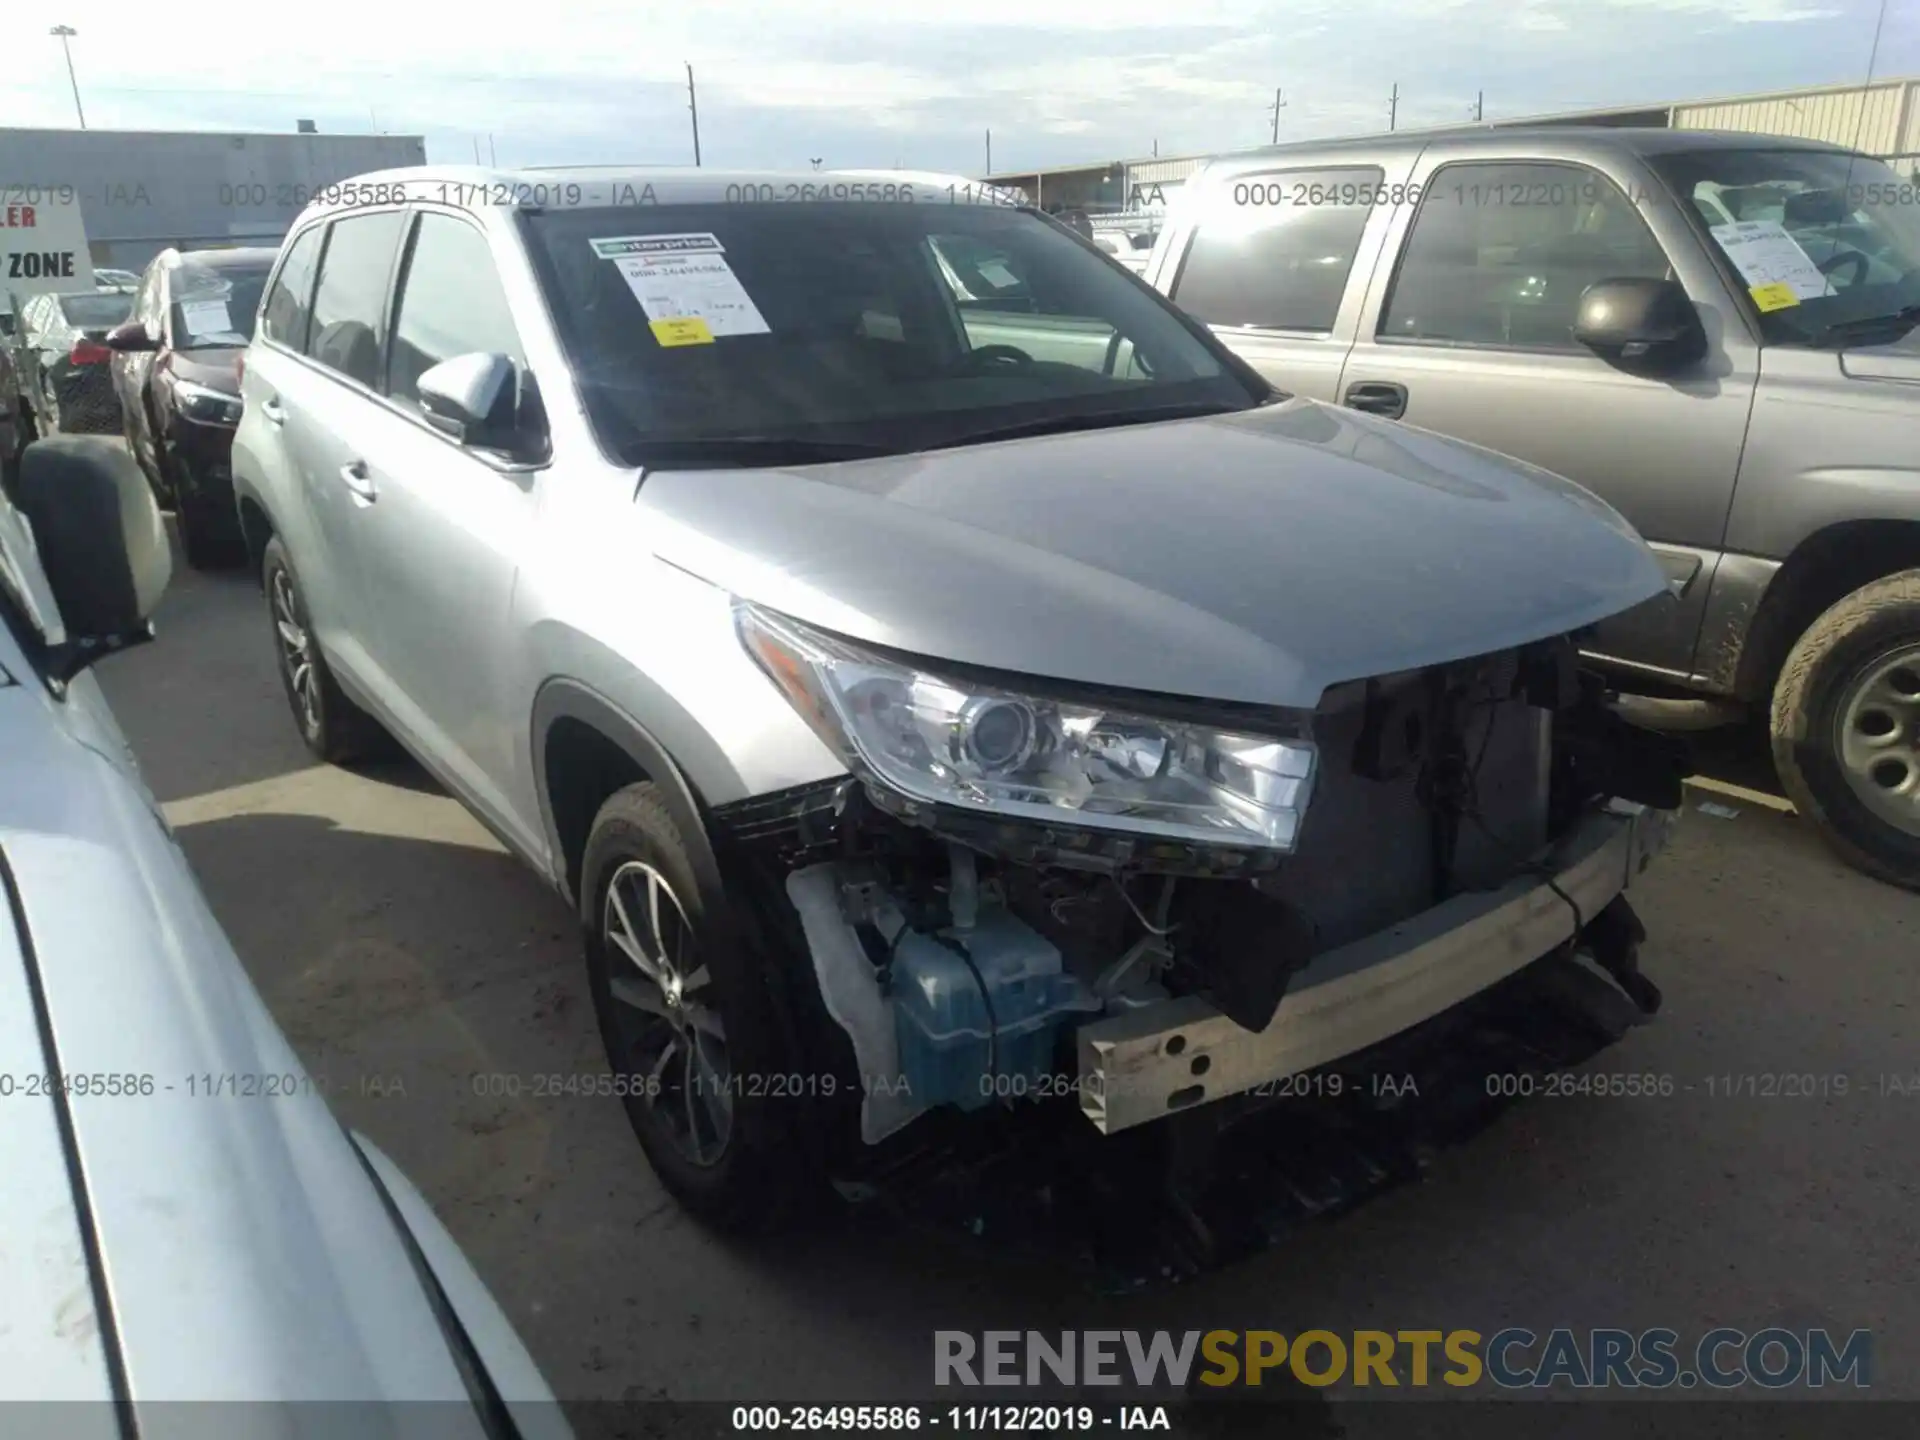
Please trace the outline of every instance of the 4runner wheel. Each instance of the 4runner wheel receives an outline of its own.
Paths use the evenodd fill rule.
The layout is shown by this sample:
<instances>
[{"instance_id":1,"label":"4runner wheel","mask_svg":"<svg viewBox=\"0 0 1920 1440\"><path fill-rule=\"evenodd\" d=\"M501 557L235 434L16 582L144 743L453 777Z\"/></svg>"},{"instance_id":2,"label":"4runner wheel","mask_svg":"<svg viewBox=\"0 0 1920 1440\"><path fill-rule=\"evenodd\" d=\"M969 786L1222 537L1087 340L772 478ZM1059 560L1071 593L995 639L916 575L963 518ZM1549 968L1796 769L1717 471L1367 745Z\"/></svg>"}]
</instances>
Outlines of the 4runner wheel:
<instances>
[{"instance_id":1,"label":"4runner wheel","mask_svg":"<svg viewBox=\"0 0 1920 1440\"><path fill-rule=\"evenodd\" d=\"M580 912L591 993L613 1078L637 1137L662 1184L687 1208L711 1223L735 1230L764 1229L786 1217L805 1176L791 1137L792 1117L776 1113L794 1100L775 1097L761 1079L786 1073L779 1028L763 978L755 975L718 902L699 885L686 842L652 784L629 785L608 799L594 821L583 857Z\"/></svg>"},{"instance_id":2,"label":"4runner wheel","mask_svg":"<svg viewBox=\"0 0 1920 1440\"><path fill-rule=\"evenodd\" d=\"M1920 570L1909 570L1866 585L1831 607L1804 633L1789 655L1774 692L1771 717L1772 748L1780 779L1797 808L1850 863L1871 874L1907 888L1920 889Z\"/></svg>"},{"instance_id":3,"label":"4runner wheel","mask_svg":"<svg viewBox=\"0 0 1920 1440\"><path fill-rule=\"evenodd\" d=\"M268 542L263 557L263 580L274 636L279 673L303 741L317 758L337 765L378 749L384 735L377 723L344 695L331 673L310 630L298 583L282 542L276 537Z\"/></svg>"}]
</instances>

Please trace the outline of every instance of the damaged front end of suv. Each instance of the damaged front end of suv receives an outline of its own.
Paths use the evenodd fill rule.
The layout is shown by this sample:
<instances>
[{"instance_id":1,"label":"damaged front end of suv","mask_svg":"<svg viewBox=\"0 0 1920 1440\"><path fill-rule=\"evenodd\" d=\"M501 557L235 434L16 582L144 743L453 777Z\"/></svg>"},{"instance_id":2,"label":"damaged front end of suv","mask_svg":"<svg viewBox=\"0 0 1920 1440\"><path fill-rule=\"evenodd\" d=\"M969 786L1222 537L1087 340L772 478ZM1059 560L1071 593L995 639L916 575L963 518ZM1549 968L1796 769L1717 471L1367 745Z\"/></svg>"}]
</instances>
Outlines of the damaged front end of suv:
<instances>
[{"instance_id":1,"label":"damaged front end of suv","mask_svg":"<svg viewBox=\"0 0 1920 1440\"><path fill-rule=\"evenodd\" d=\"M713 818L737 875L756 875L762 905L798 919L787 928L858 1075L842 1075L843 1112L858 1096L860 1141L830 1158L835 1172L853 1177L885 1166L928 1114L1074 1106L1092 1130L1110 1136L1239 1097L1216 1122L1317 1092L1299 1079L1418 1028L1546 958L1587 957L1641 1014L1657 1010L1660 992L1636 968L1640 929L1624 892L1664 842L1679 802L1685 755L1668 739L1622 723L1565 634L1473 658L1333 685L1310 711L1110 691L934 662L851 641L743 601L734 610L740 640L784 697L845 762L849 776L725 806Z\"/></svg>"}]
</instances>

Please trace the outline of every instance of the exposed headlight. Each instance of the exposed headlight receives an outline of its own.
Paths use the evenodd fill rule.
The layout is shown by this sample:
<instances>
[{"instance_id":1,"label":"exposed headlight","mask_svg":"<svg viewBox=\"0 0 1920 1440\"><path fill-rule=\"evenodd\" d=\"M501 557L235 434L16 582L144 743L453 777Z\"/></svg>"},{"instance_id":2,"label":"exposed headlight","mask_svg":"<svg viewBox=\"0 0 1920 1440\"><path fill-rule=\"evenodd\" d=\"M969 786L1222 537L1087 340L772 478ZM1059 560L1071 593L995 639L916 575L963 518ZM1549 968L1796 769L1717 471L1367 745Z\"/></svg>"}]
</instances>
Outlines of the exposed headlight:
<instances>
[{"instance_id":1,"label":"exposed headlight","mask_svg":"<svg viewBox=\"0 0 1920 1440\"><path fill-rule=\"evenodd\" d=\"M1311 740L1234 732L984 686L894 661L747 603L735 602L736 623L744 645L795 707L854 771L919 800L999 814L1226 845L1290 851L1296 843L1315 773L1316 749Z\"/></svg>"},{"instance_id":2,"label":"exposed headlight","mask_svg":"<svg viewBox=\"0 0 1920 1440\"><path fill-rule=\"evenodd\" d=\"M242 401L236 396L184 379L174 381L173 392L178 411L187 419L202 423L238 424L243 412Z\"/></svg>"}]
</instances>

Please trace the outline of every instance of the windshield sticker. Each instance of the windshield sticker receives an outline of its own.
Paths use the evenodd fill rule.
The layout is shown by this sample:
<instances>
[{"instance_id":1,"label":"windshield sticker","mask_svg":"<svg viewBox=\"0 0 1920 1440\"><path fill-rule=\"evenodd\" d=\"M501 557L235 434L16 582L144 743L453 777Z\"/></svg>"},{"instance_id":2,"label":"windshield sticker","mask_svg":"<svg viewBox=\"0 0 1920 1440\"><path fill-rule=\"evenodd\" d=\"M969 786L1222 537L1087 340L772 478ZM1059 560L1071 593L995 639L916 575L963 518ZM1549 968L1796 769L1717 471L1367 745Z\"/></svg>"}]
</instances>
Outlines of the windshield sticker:
<instances>
[{"instance_id":1,"label":"windshield sticker","mask_svg":"<svg viewBox=\"0 0 1920 1440\"><path fill-rule=\"evenodd\" d=\"M1799 305L1800 301L1790 284L1775 282L1751 287L1750 294L1756 305L1763 313Z\"/></svg>"},{"instance_id":2,"label":"windshield sticker","mask_svg":"<svg viewBox=\"0 0 1920 1440\"><path fill-rule=\"evenodd\" d=\"M714 344L714 337L705 320L700 317L693 316L650 320L650 329L661 347L670 347L694 344Z\"/></svg>"},{"instance_id":3,"label":"windshield sticker","mask_svg":"<svg viewBox=\"0 0 1920 1440\"><path fill-rule=\"evenodd\" d=\"M596 255L614 262L648 318L651 329L662 345L704 344L725 336L769 333L770 328L727 262L721 242L710 233L594 238L590 242ZM666 322L698 321L697 330L686 325L662 326Z\"/></svg>"},{"instance_id":4,"label":"windshield sticker","mask_svg":"<svg viewBox=\"0 0 1920 1440\"><path fill-rule=\"evenodd\" d=\"M180 304L180 311L185 328L195 336L233 333L233 325L225 298L183 300Z\"/></svg>"},{"instance_id":5,"label":"windshield sticker","mask_svg":"<svg viewBox=\"0 0 1920 1440\"><path fill-rule=\"evenodd\" d=\"M1776 221L1745 221L1710 226L1711 234L1752 290L1782 285L1792 292L1793 303L1833 295L1835 290L1798 242ZM1776 303L1770 308L1784 308Z\"/></svg>"}]
</instances>

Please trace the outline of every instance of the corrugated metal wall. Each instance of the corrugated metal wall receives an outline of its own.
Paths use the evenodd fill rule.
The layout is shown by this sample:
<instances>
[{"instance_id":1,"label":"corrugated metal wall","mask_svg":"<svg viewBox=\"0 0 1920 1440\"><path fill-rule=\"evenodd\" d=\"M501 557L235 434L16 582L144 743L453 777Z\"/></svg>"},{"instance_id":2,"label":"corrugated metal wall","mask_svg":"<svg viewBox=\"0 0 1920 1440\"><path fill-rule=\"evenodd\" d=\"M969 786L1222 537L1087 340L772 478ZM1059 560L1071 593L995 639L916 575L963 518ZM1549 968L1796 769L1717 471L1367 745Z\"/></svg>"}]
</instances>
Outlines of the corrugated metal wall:
<instances>
[{"instance_id":1,"label":"corrugated metal wall","mask_svg":"<svg viewBox=\"0 0 1920 1440\"><path fill-rule=\"evenodd\" d=\"M1853 147L1878 156L1920 151L1920 102L1915 99L1920 83L1912 81L1841 90L1808 92L1797 95L1674 107L1672 123L1675 128L1741 131L1813 139Z\"/></svg>"},{"instance_id":2,"label":"corrugated metal wall","mask_svg":"<svg viewBox=\"0 0 1920 1440\"><path fill-rule=\"evenodd\" d=\"M368 171L424 163L424 141L421 137L0 129L0 188L71 186L78 193L95 264L137 270L166 246L277 243L315 189Z\"/></svg>"},{"instance_id":3,"label":"corrugated metal wall","mask_svg":"<svg viewBox=\"0 0 1920 1440\"><path fill-rule=\"evenodd\" d=\"M1136 185L1180 181L1189 177L1206 162L1206 157L1186 157L1129 162L1126 167L1129 191Z\"/></svg>"}]
</instances>

